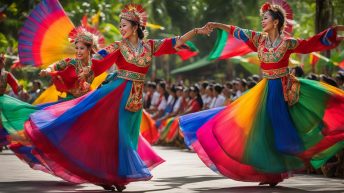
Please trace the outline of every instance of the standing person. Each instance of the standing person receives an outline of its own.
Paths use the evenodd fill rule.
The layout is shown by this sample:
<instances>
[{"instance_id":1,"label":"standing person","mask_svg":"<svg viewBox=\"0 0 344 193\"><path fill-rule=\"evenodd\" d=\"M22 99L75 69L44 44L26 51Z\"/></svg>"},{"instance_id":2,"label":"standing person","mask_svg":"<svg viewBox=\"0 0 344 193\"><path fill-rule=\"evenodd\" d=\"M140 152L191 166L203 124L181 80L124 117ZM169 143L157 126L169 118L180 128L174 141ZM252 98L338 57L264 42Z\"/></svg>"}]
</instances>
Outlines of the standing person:
<instances>
[{"instance_id":1,"label":"standing person","mask_svg":"<svg viewBox=\"0 0 344 193\"><path fill-rule=\"evenodd\" d=\"M37 150L41 159L47 164L53 174L65 180L76 183L93 183L101 186L105 189L122 191L128 183L135 181L149 180L152 176L149 170L160 164L163 160L155 154L147 143L139 145L139 132L142 113L142 91L144 80L152 61L152 57L164 54L172 54L188 40L197 34L208 34L209 30L205 28L196 28L179 37L160 40L143 40L147 17L142 7L138 5L127 5L120 14L120 31L123 39L98 52L92 64L102 68L92 68L93 74L100 74L114 64L118 67L117 74L109 82L98 89L88 94L70 101L63 102L46 108L31 115L29 120L25 125L25 131Z\"/></svg>"},{"instance_id":2,"label":"standing person","mask_svg":"<svg viewBox=\"0 0 344 193\"><path fill-rule=\"evenodd\" d=\"M344 31L344 26L331 27L307 40L303 40L285 37L281 34L286 21L284 10L279 6L266 3L261 8L263 30L266 34L244 29L234 26L211 22L206 25L210 28L219 28L225 30L236 38L242 40L253 50L258 52L264 79L254 87L228 106L183 116L179 121L188 145L196 151L204 163L209 167L230 178L241 181L259 182L273 186L289 177L292 172L301 169L310 164L318 169L330 157L343 148L344 132L344 92L327 84L309 80L296 78L288 73L288 64L290 53L307 53L335 48L343 37L337 37L337 31Z\"/></svg>"}]
</instances>

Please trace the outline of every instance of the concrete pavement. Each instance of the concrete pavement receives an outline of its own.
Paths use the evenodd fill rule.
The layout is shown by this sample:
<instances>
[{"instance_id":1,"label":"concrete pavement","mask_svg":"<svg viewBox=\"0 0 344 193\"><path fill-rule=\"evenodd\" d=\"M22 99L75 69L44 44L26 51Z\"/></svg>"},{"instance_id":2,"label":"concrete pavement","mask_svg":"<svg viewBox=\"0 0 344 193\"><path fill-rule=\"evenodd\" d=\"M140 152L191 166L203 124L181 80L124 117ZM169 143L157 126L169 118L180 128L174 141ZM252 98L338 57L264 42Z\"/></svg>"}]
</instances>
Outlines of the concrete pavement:
<instances>
[{"instance_id":1,"label":"concrete pavement","mask_svg":"<svg viewBox=\"0 0 344 193\"><path fill-rule=\"evenodd\" d=\"M257 186L257 183L250 183L234 181L221 176L213 172L200 161L196 154L188 151L169 147L154 147L159 154L167 161L152 171L154 176L151 181L137 182L129 184L124 192L132 192L137 193L142 192L177 193L181 192L186 193L201 193L205 192L224 193L258 193L262 192L267 193L299 193L313 192L318 193L323 192L340 193L344 193L344 179L337 179L325 178L321 176L311 175L298 175L281 183L277 187L273 188L265 186ZM75 185L68 183L48 174L38 171L33 170L17 158L9 151L4 151L0 156L0 193L16 193L20 192L27 193L53 193L58 192L79 193L83 192L88 193L92 193L105 192L100 187L90 184Z\"/></svg>"}]
</instances>

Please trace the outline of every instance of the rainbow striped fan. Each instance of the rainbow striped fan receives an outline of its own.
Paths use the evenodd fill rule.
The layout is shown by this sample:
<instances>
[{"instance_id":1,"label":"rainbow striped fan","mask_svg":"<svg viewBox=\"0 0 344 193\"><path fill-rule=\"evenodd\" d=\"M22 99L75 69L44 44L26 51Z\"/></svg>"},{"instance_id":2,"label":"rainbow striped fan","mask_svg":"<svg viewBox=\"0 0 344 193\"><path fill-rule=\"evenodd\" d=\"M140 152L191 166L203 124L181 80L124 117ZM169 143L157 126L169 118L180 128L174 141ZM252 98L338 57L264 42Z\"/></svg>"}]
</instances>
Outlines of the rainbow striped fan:
<instances>
[{"instance_id":1,"label":"rainbow striped fan","mask_svg":"<svg viewBox=\"0 0 344 193\"><path fill-rule=\"evenodd\" d=\"M29 65L33 65L39 67L44 68L55 62L75 55L75 50L73 45L68 40L68 34L75 28L74 25L66 14L58 0L42 0L34 9L28 17L20 31L19 42L19 57L22 64Z\"/></svg>"}]
</instances>

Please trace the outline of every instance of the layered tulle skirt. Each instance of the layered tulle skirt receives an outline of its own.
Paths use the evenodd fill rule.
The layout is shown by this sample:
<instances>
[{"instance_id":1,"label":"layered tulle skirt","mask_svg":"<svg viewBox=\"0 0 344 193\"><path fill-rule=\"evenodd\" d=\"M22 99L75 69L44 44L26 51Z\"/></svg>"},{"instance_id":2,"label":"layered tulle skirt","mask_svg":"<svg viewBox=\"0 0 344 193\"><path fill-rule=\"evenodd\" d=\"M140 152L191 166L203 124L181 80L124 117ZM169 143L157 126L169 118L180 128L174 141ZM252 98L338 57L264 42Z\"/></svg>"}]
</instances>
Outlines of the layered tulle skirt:
<instances>
[{"instance_id":1,"label":"layered tulle skirt","mask_svg":"<svg viewBox=\"0 0 344 193\"><path fill-rule=\"evenodd\" d=\"M32 114L29 120L25 124L25 129L26 133L34 147L32 153L39 162L48 172L65 180L75 183L83 183L87 182L97 184L119 185L140 180L149 180L152 176L149 170L154 167L163 162L163 161L151 148L147 142L139 134L142 111L132 112L125 110L125 106L131 90L132 81L116 78L107 84L96 90L81 97L68 101L49 106Z\"/></svg>"},{"instance_id":2,"label":"layered tulle skirt","mask_svg":"<svg viewBox=\"0 0 344 193\"><path fill-rule=\"evenodd\" d=\"M194 150L205 164L213 170L233 179L243 181L272 182L278 182L290 176L292 172L303 169L310 163L317 169L338 151L344 147L344 92L336 88L323 83L304 79L299 80L300 84L299 99L296 104L289 106L285 101L281 79L275 79L271 80L263 79L260 83L228 106L186 115L180 118L180 125L187 145Z\"/></svg>"}]
</instances>

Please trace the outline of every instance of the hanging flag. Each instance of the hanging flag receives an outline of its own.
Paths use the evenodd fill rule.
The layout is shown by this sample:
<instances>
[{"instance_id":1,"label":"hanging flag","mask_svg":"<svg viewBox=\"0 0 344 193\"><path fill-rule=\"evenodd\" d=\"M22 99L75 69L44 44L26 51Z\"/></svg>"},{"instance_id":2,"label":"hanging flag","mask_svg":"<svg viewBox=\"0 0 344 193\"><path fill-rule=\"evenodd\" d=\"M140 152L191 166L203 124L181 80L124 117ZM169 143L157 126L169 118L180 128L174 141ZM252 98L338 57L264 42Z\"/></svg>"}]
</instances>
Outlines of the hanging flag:
<instances>
[{"instance_id":1,"label":"hanging flag","mask_svg":"<svg viewBox=\"0 0 344 193\"><path fill-rule=\"evenodd\" d=\"M162 26L157 24L147 23L147 27L148 27L154 30L158 29L163 30L166 28Z\"/></svg>"},{"instance_id":2,"label":"hanging flag","mask_svg":"<svg viewBox=\"0 0 344 193\"><path fill-rule=\"evenodd\" d=\"M242 41L235 38L230 35L224 30L218 29L217 32L217 39L214 47L208 58L210 60L212 60L219 59L219 60L231 58L237 56L243 56L253 51Z\"/></svg>"},{"instance_id":3,"label":"hanging flag","mask_svg":"<svg viewBox=\"0 0 344 193\"><path fill-rule=\"evenodd\" d=\"M99 10L96 14L91 17L91 22L92 26L98 27L97 26L99 25L100 15L101 12Z\"/></svg>"},{"instance_id":4,"label":"hanging flag","mask_svg":"<svg viewBox=\"0 0 344 193\"><path fill-rule=\"evenodd\" d=\"M344 70L344 60L342 61L337 65L340 67L340 68Z\"/></svg>"},{"instance_id":5,"label":"hanging flag","mask_svg":"<svg viewBox=\"0 0 344 193\"><path fill-rule=\"evenodd\" d=\"M320 58L316 55L318 54L311 53L310 56L309 61L312 66L314 66L319 60Z\"/></svg>"},{"instance_id":6,"label":"hanging flag","mask_svg":"<svg viewBox=\"0 0 344 193\"><path fill-rule=\"evenodd\" d=\"M198 55L199 51L195 45L190 41L185 42L186 46L179 50L177 53L181 58L183 60L188 60L188 59L197 55Z\"/></svg>"}]
</instances>

